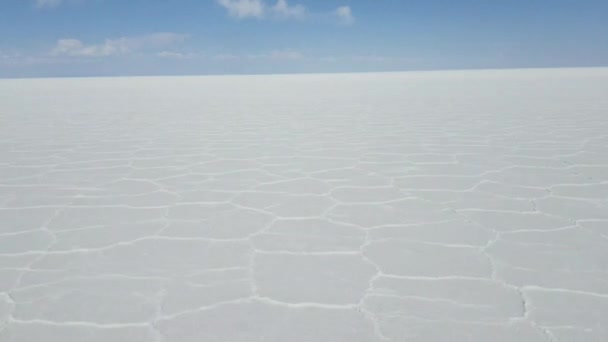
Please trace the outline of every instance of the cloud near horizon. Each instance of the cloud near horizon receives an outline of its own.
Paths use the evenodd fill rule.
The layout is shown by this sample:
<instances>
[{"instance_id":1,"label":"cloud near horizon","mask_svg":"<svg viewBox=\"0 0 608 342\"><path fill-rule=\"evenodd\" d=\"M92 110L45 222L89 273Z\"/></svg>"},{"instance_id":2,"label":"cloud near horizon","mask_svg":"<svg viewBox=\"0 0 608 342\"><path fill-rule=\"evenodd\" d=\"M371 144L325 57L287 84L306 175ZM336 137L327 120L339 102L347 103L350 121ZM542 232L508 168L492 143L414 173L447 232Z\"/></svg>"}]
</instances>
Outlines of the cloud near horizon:
<instances>
[{"instance_id":1,"label":"cloud near horizon","mask_svg":"<svg viewBox=\"0 0 608 342\"><path fill-rule=\"evenodd\" d=\"M252 54L221 53L213 55L208 55L198 52L185 52L166 50L161 51L154 54L158 57L163 59L184 60L191 60L196 59L203 60L226 61L262 60L273 60L292 61L301 60L307 58L305 54L299 51L291 49L280 49L278 50L272 50L267 52Z\"/></svg>"},{"instance_id":2,"label":"cloud near horizon","mask_svg":"<svg viewBox=\"0 0 608 342\"><path fill-rule=\"evenodd\" d=\"M77 39L70 38L58 40L55 46L50 53L53 56L90 57L104 57L129 54L146 49L166 47L183 41L188 38L188 35L168 32L161 32L148 35L131 37L123 37L112 39L106 39L104 42L96 44L86 44Z\"/></svg>"}]
</instances>

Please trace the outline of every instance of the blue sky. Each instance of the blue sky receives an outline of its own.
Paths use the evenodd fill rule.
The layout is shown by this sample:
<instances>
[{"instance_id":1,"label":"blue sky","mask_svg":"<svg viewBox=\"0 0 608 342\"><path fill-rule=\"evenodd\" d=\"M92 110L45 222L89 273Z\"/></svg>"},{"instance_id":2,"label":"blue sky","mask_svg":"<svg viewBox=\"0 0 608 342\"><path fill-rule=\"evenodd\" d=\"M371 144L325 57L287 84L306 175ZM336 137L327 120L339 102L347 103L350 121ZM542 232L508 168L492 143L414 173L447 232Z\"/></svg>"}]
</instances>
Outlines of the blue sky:
<instances>
[{"instance_id":1,"label":"blue sky","mask_svg":"<svg viewBox=\"0 0 608 342\"><path fill-rule=\"evenodd\" d=\"M494 68L608 66L608 1L604 0L337 0L0 0L0 77L221 74L332 72Z\"/></svg>"}]
</instances>

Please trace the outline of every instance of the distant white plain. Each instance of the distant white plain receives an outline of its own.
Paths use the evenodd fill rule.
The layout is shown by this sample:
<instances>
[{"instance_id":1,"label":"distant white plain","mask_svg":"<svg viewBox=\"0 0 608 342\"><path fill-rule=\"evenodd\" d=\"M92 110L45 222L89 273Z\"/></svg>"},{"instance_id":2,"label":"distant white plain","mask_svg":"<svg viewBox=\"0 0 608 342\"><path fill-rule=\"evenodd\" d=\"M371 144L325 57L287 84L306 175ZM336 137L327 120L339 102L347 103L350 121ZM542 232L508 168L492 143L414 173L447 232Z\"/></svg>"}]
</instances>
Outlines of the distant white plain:
<instances>
[{"instance_id":1,"label":"distant white plain","mask_svg":"<svg viewBox=\"0 0 608 342\"><path fill-rule=\"evenodd\" d=\"M0 342L66 342L357 341L608 341L608 69L503 70L321 75L110 78L0 80Z\"/></svg>"}]
</instances>

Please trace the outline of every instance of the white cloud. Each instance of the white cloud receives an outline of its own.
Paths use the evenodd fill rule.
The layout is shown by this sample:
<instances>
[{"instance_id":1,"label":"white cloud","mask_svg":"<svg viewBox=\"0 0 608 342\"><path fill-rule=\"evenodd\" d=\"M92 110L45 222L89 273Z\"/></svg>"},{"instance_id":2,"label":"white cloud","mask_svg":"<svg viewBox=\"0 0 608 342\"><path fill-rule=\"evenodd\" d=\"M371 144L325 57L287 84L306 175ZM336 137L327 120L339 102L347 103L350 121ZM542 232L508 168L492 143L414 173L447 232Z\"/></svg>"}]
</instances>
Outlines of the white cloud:
<instances>
[{"instance_id":1,"label":"white cloud","mask_svg":"<svg viewBox=\"0 0 608 342\"><path fill-rule=\"evenodd\" d=\"M354 23L355 19L349 6L339 6L334 12L334 13L338 18L340 22L341 23L345 25L349 25Z\"/></svg>"},{"instance_id":2,"label":"white cloud","mask_svg":"<svg viewBox=\"0 0 608 342\"><path fill-rule=\"evenodd\" d=\"M218 4L222 6L227 9L230 15L239 19L252 17L257 18L263 18L265 10L265 5L262 0L217 0Z\"/></svg>"},{"instance_id":3,"label":"white cloud","mask_svg":"<svg viewBox=\"0 0 608 342\"><path fill-rule=\"evenodd\" d=\"M40 9L47 8L53 8L58 6L62 4L63 1L61 0L36 0L35 3L35 7Z\"/></svg>"},{"instance_id":4,"label":"white cloud","mask_svg":"<svg viewBox=\"0 0 608 342\"><path fill-rule=\"evenodd\" d=\"M322 16L330 16L336 18L342 25L350 25L354 23L355 19L350 6L341 6L329 13L309 13L307 9L304 5L298 4L290 5L287 0L276 0L275 4L270 6L263 0L216 0L216 2L227 10L230 16L240 19L252 18L261 19L283 19L281 20L292 19L301 20L307 17Z\"/></svg>"},{"instance_id":5,"label":"white cloud","mask_svg":"<svg viewBox=\"0 0 608 342\"><path fill-rule=\"evenodd\" d=\"M275 4L270 6L263 0L216 0L218 4L222 6L227 10L229 15L238 19L253 18L261 19L265 18L286 19L302 19L307 15L307 11L306 7L300 4L290 5L287 0L277 0Z\"/></svg>"},{"instance_id":6,"label":"white cloud","mask_svg":"<svg viewBox=\"0 0 608 342\"><path fill-rule=\"evenodd\" d=\"M159 48L177 43L186 39L187 35L172 33L156 33L151 35L132 37L124 37L113 39L106 39L103 43L95 44L86 44L79 40L75 39L59 39L51 52L51 55L58 56L100 57L114 56L127 54L146 49Z\"/></svg>"},{"instance_id":7,"label":"white cloud","mask_svg":"<svg viewBox=\"0 0 608 342\"><path fill-rule=\"evenodd\" d=\"M292 18L297 19L302 19L306 16L307 10L303 5L298 4L291 6L288 4L286 0L278 0L276 4L272 8L273 13L279 18L284 19L288 19Z\"/></svg>"}]
</instances>

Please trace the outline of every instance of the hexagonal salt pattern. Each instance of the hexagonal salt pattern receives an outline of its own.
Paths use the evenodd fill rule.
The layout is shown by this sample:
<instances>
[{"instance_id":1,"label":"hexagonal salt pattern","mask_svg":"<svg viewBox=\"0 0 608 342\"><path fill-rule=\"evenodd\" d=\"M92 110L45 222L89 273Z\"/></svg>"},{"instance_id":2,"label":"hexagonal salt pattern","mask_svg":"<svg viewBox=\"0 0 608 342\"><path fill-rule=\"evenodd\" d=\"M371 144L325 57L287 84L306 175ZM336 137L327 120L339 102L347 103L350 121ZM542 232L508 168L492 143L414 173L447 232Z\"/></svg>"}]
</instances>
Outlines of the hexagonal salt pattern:
<instances>
[{"instance_id":1,"label":"hexagonal salt pattern","mask_svg":"<svg viewBox=\"0 0 608 342\"><path fill-rule=\"evenodd\" d=\"M319 342L424 341L608 341L608 69L581 69L425 72L346 75L0 80L0 342L60 342L311 341Z\"/></svg>"}]
</instances>

